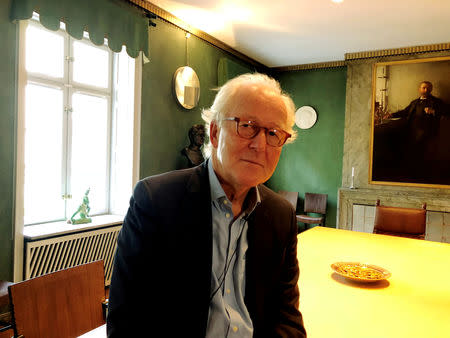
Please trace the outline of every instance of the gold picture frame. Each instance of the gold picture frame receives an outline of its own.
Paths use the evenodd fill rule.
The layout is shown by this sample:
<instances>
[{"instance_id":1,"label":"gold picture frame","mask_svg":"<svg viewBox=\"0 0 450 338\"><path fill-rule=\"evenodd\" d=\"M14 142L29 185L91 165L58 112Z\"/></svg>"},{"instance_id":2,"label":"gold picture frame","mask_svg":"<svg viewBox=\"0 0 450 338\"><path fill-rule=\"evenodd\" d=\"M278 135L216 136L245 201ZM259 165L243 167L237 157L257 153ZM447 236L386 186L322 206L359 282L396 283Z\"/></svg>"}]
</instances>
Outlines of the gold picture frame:
<instances>
[{"instance_id":1,"label":"gold picture frame","mask_svg":"<svg viewBox=\"0 0 450 338\"><path fill-rule=\"evenodd\" d=\"M376 63L373 67L372 80L372 100L369 179L370 184L443 188L450 188L450 56L444 57L428 58Z\"/></svg>"}]
</instances>

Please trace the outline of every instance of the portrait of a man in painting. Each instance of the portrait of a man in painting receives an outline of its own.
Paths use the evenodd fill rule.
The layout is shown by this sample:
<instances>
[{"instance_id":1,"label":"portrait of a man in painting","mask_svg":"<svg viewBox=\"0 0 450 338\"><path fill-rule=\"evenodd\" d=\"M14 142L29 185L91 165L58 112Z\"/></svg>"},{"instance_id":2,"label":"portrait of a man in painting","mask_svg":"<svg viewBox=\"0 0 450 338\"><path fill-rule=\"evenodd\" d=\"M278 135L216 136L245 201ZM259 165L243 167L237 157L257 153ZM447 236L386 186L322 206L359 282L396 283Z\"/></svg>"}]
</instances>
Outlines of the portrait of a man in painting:
<instances>
[{"instance_id":1,"label":"portrait of a man in painting","mask_svg":"<svg viewBox=\"0 0 450 338\"><path fill-rule=\"evenodd\" d=\"M381 63L375 64L373 75L373 87L371 161L371 184L395 184L419 186L450 186L450 62L450 57L445 58L423 59Z\"/></svg>"}]
</instances>

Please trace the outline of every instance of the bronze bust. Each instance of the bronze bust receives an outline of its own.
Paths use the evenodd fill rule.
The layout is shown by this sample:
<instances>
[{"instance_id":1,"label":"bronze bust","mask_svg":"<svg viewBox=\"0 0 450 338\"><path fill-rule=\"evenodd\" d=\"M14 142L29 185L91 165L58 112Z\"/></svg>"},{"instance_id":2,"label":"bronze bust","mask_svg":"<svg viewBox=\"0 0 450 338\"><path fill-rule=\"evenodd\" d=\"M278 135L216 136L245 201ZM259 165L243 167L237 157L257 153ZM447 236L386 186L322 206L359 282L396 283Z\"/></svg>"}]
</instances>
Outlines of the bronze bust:
<instances>
[{"instance_id":1,"label":"bronze bust","mask_svg":"<svg viewBox=\"0 0 450 338\"><path fill-rule=\"evenodd\" d=\"M187 161L186 165L184 165L185 168L192 167L196 166L202 163L204 159L201 149L204 143L205 135L205 129L204 125L199 124L195 124L190 128L188 133L190 144L186 147L181 150L181 153Z\"/></svg>"}]
</instances>

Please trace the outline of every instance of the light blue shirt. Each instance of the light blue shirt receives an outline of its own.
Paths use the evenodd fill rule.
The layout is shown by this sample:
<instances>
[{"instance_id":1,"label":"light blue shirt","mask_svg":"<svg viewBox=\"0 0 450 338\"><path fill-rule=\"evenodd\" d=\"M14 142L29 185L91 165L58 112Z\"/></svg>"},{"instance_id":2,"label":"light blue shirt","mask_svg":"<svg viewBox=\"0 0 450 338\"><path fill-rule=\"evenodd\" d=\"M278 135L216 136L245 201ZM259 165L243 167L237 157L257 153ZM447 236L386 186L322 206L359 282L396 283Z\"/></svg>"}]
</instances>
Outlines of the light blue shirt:
<instances>
[{"instance_id":1,"label":"light blue shirt","mask_svg":"<svg viewBox=\"0 0 450 338\"><path fill-rule=\"evenodd\" d=\"M245 274L246 264L245 257L248 246L247 235L248 224L246 219L260 202L260 196L257 187L250 189L246 201L248 206L235 221L232 210L232 206L218 180L212 166L212 160L208 160L208 171L211 195L213 247L211 282L211 298L206 334L207 338L228 337L253 337L253 325L248 311L244 302L245 290Z\"/></svg>"}]
</instances>

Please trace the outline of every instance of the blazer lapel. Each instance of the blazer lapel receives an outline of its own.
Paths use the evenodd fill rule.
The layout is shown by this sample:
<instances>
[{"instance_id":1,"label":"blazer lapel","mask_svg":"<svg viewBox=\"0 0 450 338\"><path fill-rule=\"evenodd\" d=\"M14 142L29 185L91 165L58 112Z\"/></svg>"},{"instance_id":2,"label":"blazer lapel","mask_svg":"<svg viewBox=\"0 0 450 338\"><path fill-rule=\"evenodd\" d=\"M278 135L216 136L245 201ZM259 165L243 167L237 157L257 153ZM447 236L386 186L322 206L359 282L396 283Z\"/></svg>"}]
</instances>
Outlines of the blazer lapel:
<instances>
[{"instance_id":1,"label":"blazer lapel","mask_svg":"<svg viewBox=\"0 0 450 338\"><path fill-rule=\"evenodd\" d=\"M267 271L271 271L267 268L270 263L270 258L265 255L270 255L271 249L271 242L268 237L270 237L269 225L270 219L261 205L258 205L248 220L248 249L246 255L246 276L245 303L249 312L255 327L260 325L256 322L265 318L263 313L265 298L266 279L268 278Z\"/></svg>"},{"instance_id":2,"label":"blazer lapel","mask_svg":"<svg viewBox=\"0 0 450 338\"><path fill-rule=\"evenodd\" d=\"M198 308L203 312L199 315L203 318L203 323L199 323L206 332L206 327L208 318L211 281L212 257L212 227L211 204L209 182L206 161L203 164L195 168L186 186L186 194L180 209L182 224L180 228L182 233L178 237L181 242L179 247L184 249L186 254L188 254L191 261L189 271L191 276L187 277L196 279L196 288L199 295L199 304L204 304Z\"/></svg>"}]
</instances>

